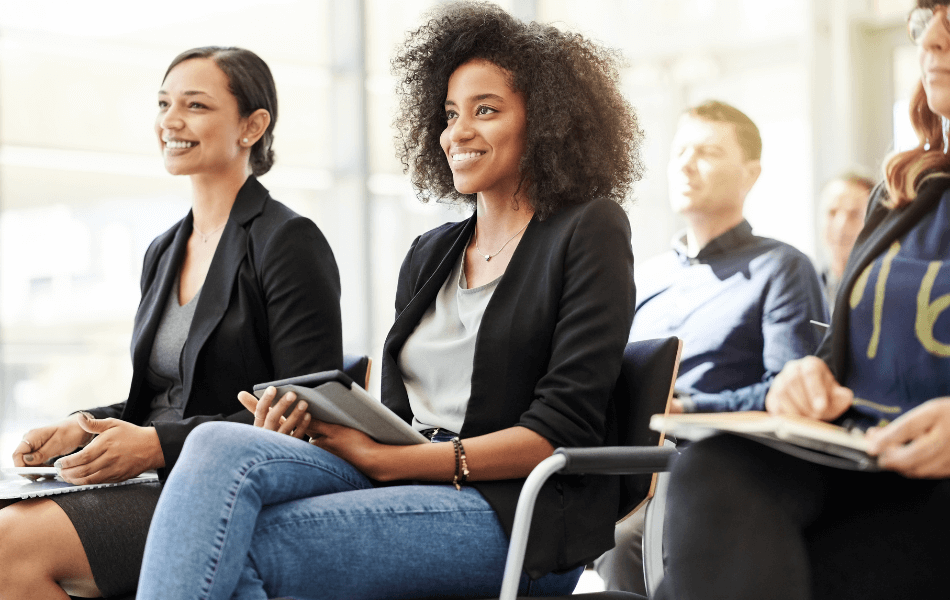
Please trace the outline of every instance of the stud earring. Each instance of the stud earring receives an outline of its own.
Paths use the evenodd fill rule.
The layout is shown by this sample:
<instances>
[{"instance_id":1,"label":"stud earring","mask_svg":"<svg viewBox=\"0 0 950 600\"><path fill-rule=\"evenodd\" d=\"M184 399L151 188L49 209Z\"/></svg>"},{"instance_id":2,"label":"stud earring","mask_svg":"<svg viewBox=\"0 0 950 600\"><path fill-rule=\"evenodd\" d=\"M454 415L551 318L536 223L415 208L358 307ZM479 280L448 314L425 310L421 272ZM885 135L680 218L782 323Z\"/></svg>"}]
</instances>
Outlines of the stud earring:
<instances>
[{"instance_id":1,"label":"stud earring","mask_svg":"<svg viewBox=\"0 0 950 600\"><path fill-rule=\"evenodd\" d=\"M242 138L244 139L242 140L244 144L247 144L249 140L245 137L246 138Z\"/></svg>"}]
</instances>

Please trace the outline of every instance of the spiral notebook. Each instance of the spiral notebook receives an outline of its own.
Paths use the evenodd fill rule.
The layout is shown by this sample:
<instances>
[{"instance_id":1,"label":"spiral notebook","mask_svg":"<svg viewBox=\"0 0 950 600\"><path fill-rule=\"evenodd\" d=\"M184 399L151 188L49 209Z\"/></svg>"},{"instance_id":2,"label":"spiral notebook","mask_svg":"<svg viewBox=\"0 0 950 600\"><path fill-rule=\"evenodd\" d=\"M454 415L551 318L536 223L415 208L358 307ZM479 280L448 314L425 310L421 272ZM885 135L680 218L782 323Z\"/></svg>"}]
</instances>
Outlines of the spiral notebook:
<instances>
[{"instance_id":1,"label":"spiral notebook","mask_svg":"<svg viewBox=\"0 0 950 600\"><path fill-rule=\"evenodd\" d=\"M113 487L158 481L158 477L156 471L147 471L136 477L117 483L108 483L85 485L74 485L56 477L56 469L52 467L43 468L23 467L5 467L0 469L0 500L10 500L36 498L100 488ZM35 481L25 478L24 474L30 474L54 478Z\"/></svg>"}]
</instances>

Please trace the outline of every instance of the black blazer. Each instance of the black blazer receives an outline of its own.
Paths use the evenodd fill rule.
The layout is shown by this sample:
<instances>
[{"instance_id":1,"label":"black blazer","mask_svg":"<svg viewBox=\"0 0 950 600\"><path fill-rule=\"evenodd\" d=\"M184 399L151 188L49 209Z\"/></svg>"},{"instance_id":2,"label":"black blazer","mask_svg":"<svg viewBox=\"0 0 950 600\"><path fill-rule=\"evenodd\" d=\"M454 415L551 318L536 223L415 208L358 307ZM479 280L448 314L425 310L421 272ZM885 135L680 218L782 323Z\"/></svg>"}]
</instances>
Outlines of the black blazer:
<instances>
[{"instance_id":1,"label":"black blazer","mask_svg":"<svg viewBox=\"0 0 950 600\"><path fill-rule=\"evenodd\" d=\"M184 400L184 420L155 424L165 458L164 478L176 462L188 432L203 422L224 419L252 424L254 416L237 401L237 393L262 382L342 367L342 336L339 274L331 249L317 226L271 198L267 190L251 175L239 191L211 263L180 358ZM135 317L131 349L134 373L127 401L89 411L98 418L113 417L144 426L155 391L144 381L152 345L174 278L178 276L192 228L192 212L152 242L146 253L141 278L142 297Z\"/></svg>"},{"instance_id":2,"label":"black blazer","mask_svg":"<svg viewBox=\"0 0 950 600\"><path fill-rule=\"evenodd\" d=\"M950 176L940 176L928 180L919 189L917 199L895 210L887 209L881 202L887 198L886 188L880 183L872 193L864 228L859 235L850 256L837 293L830 327L816 354L828 364L837 381L843 382L850 370L849 326L850 308L848 300L856 281L866 267L889 248L893 242L904 235L927 214L935 209L945 191L950 187Z\"/></svg>"},{"instance_id":3,"label":"black blazer","mask_svg":"<svg viewBox=\"0 0 950 600\"><path fill-rule=\"evenodd\" d=\"M635 306L630 226L625 213L615 202L597 200L562 210L543 221L531 220L485 310L476 341L470 397L461 434L462 439L517 426L527 427L548 439L554 447L601 446L609 439L608 401L616 382ZM613 531L618 499L615 478L585 477L553 477L539 495L524 569L533 577L582 565L613 546ZM396 320L386 340L382 358L382 402L410 423L412 418L408 397L396 360L404 344L430 306L470 240L476 221L474 216L464 222L446 224L415 239L402 265L396 297ZM471 483L490 502L507 534L511 533L515 507L524 479Z\"/></svg>"}]
</instances>

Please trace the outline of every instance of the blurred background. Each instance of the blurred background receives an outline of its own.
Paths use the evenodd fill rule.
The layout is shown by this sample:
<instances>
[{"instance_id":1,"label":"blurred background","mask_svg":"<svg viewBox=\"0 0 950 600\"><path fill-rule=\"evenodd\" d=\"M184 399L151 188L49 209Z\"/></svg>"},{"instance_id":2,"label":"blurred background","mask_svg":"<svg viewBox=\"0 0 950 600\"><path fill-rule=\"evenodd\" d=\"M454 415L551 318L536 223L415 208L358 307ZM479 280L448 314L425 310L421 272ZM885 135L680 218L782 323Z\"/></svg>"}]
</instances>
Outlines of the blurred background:
<instances>
[{"instance_id":1,"label":"blurred background","mask_svg":"<svg viewBox=\"0 0 950 600\"><path fill-rule=\"evenodd\" d=\"M189 181L165 173L153 130L157 91L169 61L184 49L208 44L249 47L270 64L278 86L280 110L276 133L277 166L261 179L276 198L315 221L329 238L341 271L345 349L377 358L392 320L396 276L406 249L416 235L443 222L466 217L449 205L418 202L394 155L392 139L393 98L389 59L407 31L418 25L433 0L169 0L156 4L105 0L32 2L0 0L0 465L8 465L14 445L28 428L60 419L75 410L124 400L131 377L129 350L142 258L149 241L184 216L190 207ZM817 242L817 195L822 183L844 169L859 165L879 174L882 159L891 149L917 145L906 117L908 98L918 75L915 50L905 34L910 0L502 0L498 3L521 18L553 23L621 50L626 58L622 85L647 134L643 154L647 170L628 207L637 260L662 252L681 223L667 207L665 171L670 141L681 109L709 98L723 99L745 111L760 127L764 143L761 178L749 196L746 214L757 233L788 241L822 264ZM378 369L371 387L378 392Z\"/></svg>"}]
</instances>

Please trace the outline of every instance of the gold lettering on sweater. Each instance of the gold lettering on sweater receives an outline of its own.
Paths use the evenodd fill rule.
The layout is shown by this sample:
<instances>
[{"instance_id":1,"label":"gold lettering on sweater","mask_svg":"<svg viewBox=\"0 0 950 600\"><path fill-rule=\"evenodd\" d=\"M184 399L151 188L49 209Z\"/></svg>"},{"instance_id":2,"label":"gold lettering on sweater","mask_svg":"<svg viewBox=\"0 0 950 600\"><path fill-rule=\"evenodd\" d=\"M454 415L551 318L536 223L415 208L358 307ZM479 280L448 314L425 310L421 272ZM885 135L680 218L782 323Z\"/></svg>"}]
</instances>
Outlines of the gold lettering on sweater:
<instances>
[{"instance_id":1,"label":"gold lettering on sweater","mask_svg":"<svg viewBox=\"0 0 950 600\"><path fill-rule=\"evenodd\" d=\"M894 258L900 250L900 243L895 241L891 246L882 261L881 267L875 287L875 294L873 310L873 327L871 339L868 346L867 355L869 359L875 358L879 344L882 325L883 310L886 286L887 281L890 271L891 264Z\"/></svg>"},{"instance_id":2,"label":"gold lettering on sweater","mask_svg":"<svg viewBox=\"0 0 950 600\"><path fill-rule=\"evenodd\" d=\"M931 302L930 297L938 274L942 266L941 261L933 261L929 265L921 284L917 299L917 311L915 323L915 328L917 337L925 349L932 354L943 358L950 357L950 344L939 341L934 337L934 329L938 318L950 305L950 294L946 294L937 298Z\"/></svg>"},{"instance_id":3,"label":"gold lettering on sweater","mask_svg":"<svg viewBox=\"0 0 950 600\"><path fill-rule=\"evenodd\" d=\"M873 267L873 263L870 263L863 271L855 282L850 297L850 306L853 310L859 305L861 301L870 276L871 271Z\"/></svg>"}]
</instances>

